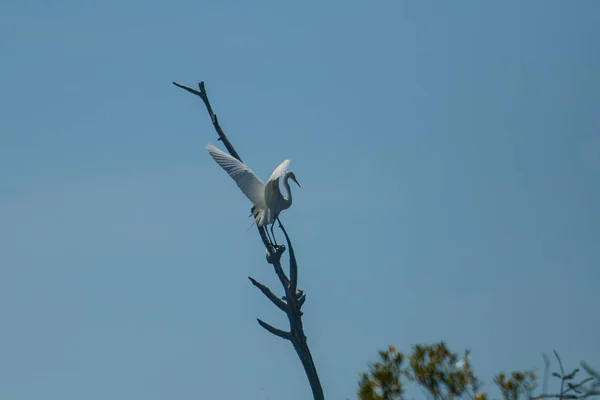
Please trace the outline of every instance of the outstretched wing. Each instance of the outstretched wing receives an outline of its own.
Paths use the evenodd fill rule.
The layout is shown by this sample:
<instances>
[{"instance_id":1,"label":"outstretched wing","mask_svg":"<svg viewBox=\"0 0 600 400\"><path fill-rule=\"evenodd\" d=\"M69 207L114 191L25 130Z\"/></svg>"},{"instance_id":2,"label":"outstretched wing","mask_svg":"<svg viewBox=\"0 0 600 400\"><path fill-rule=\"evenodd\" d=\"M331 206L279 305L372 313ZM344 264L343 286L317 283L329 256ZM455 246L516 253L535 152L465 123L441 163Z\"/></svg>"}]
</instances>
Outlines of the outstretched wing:
<instances>
[{"instance_id":1,"label":"outstretched wing","mask_svg":"<svg viewBox=\"0 0 600 400\"><path fill-rule=\"evenodd\" d=\"M264 193L265 185L251 169L235 158L217 148L210 143L206 148L215 161L225 170L250 201L257 207L261 208L265 206L265 200Z\"/></svg>"},{"instance_id":2,"label":"outstretched wing","mask_svg":"<svg viewBox=\"0 0 600 400\"><path fill-rule=\"evenodd\" d=\"M283 177L288 170L291 162L290 160L284 160L274 171L271 176L267 182L265 189L265 199L266 203L269 208L277 208L277 206L283 198L279 188L279 178Z\"/></svg>"}]
</instances>

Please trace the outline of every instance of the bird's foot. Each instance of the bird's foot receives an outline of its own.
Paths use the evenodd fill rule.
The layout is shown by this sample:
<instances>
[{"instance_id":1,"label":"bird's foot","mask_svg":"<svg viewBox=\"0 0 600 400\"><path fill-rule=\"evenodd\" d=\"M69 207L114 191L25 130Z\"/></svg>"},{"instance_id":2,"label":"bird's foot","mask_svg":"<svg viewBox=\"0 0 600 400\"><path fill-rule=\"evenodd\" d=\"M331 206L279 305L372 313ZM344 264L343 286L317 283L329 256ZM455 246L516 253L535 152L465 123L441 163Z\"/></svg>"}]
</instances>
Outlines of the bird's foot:
<instances>
[{"instance_id":1,"label":"bird's foot","mask_svg":"<svg viewBox=\"0 0 600 400\"><path fill-rule=\"evenodd\" d=\"M271 246L276 254L280 254L284 252L286 249L287 248L283 245L279 245L275 244Z\"/></svg>"},{"instance_id":2,"label":"bird's foot","mask_svg":"<svg viewBox=\"0 0 600 400\"><path fill-rule=\"evenodd\" d=\"M273 251L269 251L272 249L267 249L266 252L266 258L268 263L272 264L275 262L279 261L281 255L285 252L286 248L284 245L276 245L278 246L271 245Z\"/></svg>"}]
</instances>

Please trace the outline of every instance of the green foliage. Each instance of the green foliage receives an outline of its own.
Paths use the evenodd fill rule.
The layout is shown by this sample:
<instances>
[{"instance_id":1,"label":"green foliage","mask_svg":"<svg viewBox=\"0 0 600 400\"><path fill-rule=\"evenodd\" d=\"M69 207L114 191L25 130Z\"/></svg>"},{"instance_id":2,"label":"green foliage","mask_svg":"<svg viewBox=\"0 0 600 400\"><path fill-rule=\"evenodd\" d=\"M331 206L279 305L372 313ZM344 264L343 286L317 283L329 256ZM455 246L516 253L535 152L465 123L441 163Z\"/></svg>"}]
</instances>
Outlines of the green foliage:
<instances>
[{"instance_id":1,"label":"green foliage","mask_svg":"<svg viewBox=\"0 0 600 400\"><path fill-rule=\"evenodd\" d=\"M415 345L412 354L408 356L399 353L393 345L385 351L379 351L379 361L369 365L369 373L363 373L359 382L358 396L360 400L395 400L403 398L404 390L404 379L409 382L417 382L433 399L450 400L462 397L470 388L473 394L472 399L487 400L486 394L478 394L478 382L473 372L467 352L461 366L458 366L459 356L449 350L444 341L431 345ZM403 363L406 358L410 361L408 367L403 368Z\"/></svg>"},{"instance_id":2,"label":"green foliage","mask_svg":"<svg viewBox=\"0 0 600 400\"><path fill-rule=\"evenodd\" d=\"M403 385L401 378L406 375L406 370L401 367L405 358L402 353L398 353L394 346L390 346L386 351L379 351L379 361L369 365L369 373L362 373L360 381L360 387L358 393L360 400L390 400L401 399L404 392Z\"/></svg>"},{"instance_id":3,"label":"green foliage","mask_svg":"<svg viewBox=\"0 0 600 400\"><path fill-rule=\"evenodd\" d=\"M537 386L536 382L537 378L536 374L532 371L525 371L521 372L512 372L509 378L503 373L498 374L494 379L494 382L501 392L503 396L504 400L518 400L521 395L531 395Z\"/></svg>"},{"instance_id":4,"label":"green foliage","mask_svg":"<svg viewBox=\"0 0 600 400\"><path fill-rule=\"evenodd\" d=\"M427 345L413 345L412 353L405 355L397 351L392 345L387 350L379 352L379 361L369 364L369 372L361 374L358 392L359 400L404 400L405 385L412 382L424 390L428 397L433 400L488 400L488 394L480 391L480 383L473 370L469 357L469 351L465 352L465 356L461 358L450 350L444 342ZM538 386L536 373L529 370L512 372L508 374L500 373L493 378L504 400L540 400L551 398L562 400L580 400L589 399L600 394L600 374L582 361L581 365L590 376L578 382L574 381L579 368L568 374L564 372L562 363L555 351L561 372L552 374L561 381L561 389L559 393L553 394L544 393L536 395L532 394ZM409 364L403 367L405 359Z\"/></svg>"},{"instance_id":5,"label":"green foliage","mask_svg":"<svg viewBox=\"0 0 600 400\"><path fill-rule=\"evenodd\" d=\"M457 354L450 351L444 342L440 342L432 345L418 345L414 346L412 355L410 356L411 380L415 381L427 391L433 399L446 399L450 400L462 397L467 391L471 387L476 390L478 383L471 366L467 351L463 360L463 365L458 366L459 358Z\"/></svg>"},{"instance_id":6,"label":"green foliage","mask_svg":"<svg viewBox=\"0 0 600 400\"><path fill-rule=\"evenodd\" d=\"M581 362L581 365L590 377L576 385L569 384L571 389L573 389L576 393L578 388L586 397L593 396L600 396L600 372L593 369L587 364L585 362ZM590 381L592 383L587 386L583 386Z\"/></svg>"}]
</instances>

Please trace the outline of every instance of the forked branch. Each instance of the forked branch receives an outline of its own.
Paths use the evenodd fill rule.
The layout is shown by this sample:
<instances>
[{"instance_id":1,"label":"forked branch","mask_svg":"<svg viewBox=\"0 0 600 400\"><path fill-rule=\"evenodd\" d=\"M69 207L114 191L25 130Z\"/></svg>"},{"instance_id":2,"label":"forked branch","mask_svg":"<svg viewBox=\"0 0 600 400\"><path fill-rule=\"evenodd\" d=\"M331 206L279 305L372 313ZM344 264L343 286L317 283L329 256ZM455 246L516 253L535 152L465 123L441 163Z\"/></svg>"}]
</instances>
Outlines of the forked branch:
<instances>
[{"instance_id":1,"label":"forked branch","mask_svg":"<svg viewBox=\"0 0 600 400\"><path fill-rule=\"evenodd\" d=\"M581 364L584 369L590 376L578 382L573 382L577 374L581 370L575 369L566 375L560 356L555 350L554 353L559 365L560 373L555 372L551 375L561 380L560 392L553 394L546 394L547 383L546 378L543 386L543 394L530 397L530 400L538 400L552 398L563 400L581 400L600 395L600 375L583 362ZM545 363L545 377L547 377L550 363L548 359L544 355ZM596 384L586 385L596 380Z\"/></svg>"},{"instance_id":2,"label":"forked branch","mask_svg":"<svg viewBox=\"0 0 600 400\"><path fill-rule=\"evenodd\" d=\"M208 97L204 82L202 81L198 84L199 90L175 82L171 82L176 86L185 90L201 98L209 114L212 123L219 137L218 140L222 141L229 153L241 162L242 162L241 158L231 143L220 125L217 116L214 112ZM275 251L268 240L265 229L257 226L261 239L268 252L272 253Z\"/></svg>"},{"instance_id":3,"label":"forked branch","mask_svg":"<svg viewBox=\"0 0 600 400\"><path fill-rule=\"evenodd\" d=\"M310 385L315 400L324 400L324 396L320 381L307 343L303 328L301 308L307 298L302 291L297 289L298 269L296 258L289 236L279 220L279 225L285 236L289 252L289 279L281 265L281 256L285 250L285 246L273 247L267 239L266 228L258 228L261 239L266 249L268 262L272 265L285 293L285 301L276 296L269 288L250 277L251 283L261 291L267 298L287 315L290 327L289 332L278 329L259 319L257 320L260 326L274 335L290 341L293 345L302 363ZM199 82L199 90L174 82L173 84L201 98L205 105L215 129L219 136L219 140L223 142L229 153L241 162L241 159L222 129L209 101L204 82Z\"/></svg>"}]
</instances>

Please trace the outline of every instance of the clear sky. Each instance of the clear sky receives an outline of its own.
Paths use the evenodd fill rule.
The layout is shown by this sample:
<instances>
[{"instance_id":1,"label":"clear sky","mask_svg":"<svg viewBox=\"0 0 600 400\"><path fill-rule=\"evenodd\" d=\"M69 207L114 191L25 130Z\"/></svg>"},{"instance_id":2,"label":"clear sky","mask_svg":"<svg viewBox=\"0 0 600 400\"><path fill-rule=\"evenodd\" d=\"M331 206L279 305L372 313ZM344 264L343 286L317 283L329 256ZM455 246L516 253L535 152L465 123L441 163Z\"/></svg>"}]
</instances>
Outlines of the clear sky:
<instances>
[{"instance_id":1,"label":"clear sky","mask_svg":"<svg viewBox=\"0 0 600 400\"><path fill-rule=\"evenodd\" d=\"M405 352L414 344L444 340L456 351L472 348L474 366L490 388L494 372L544 366L541 355L557 348L571 367L582 359L600 368L599 328L600 278L600 1L304 1L127 1L25 0L0 2L0 397L13 400L48 399L308 399L311 391L291 345L265 332L256 323L257 316L284 329L288 321L246 280L249 275L278 290L277 279L264 260L264 250L248 216L249 202L203 148L209 141L221 147L200 100L170 84L174 80L191 86L204 79L220 121L246 163L264 179L287 157L303 188L294 188L294 205L281 216L299 253L300 286L307 294L304 324L327 399L354 399L358 375L383 347L393 344Z\"/></svg>"}]
</instances>

